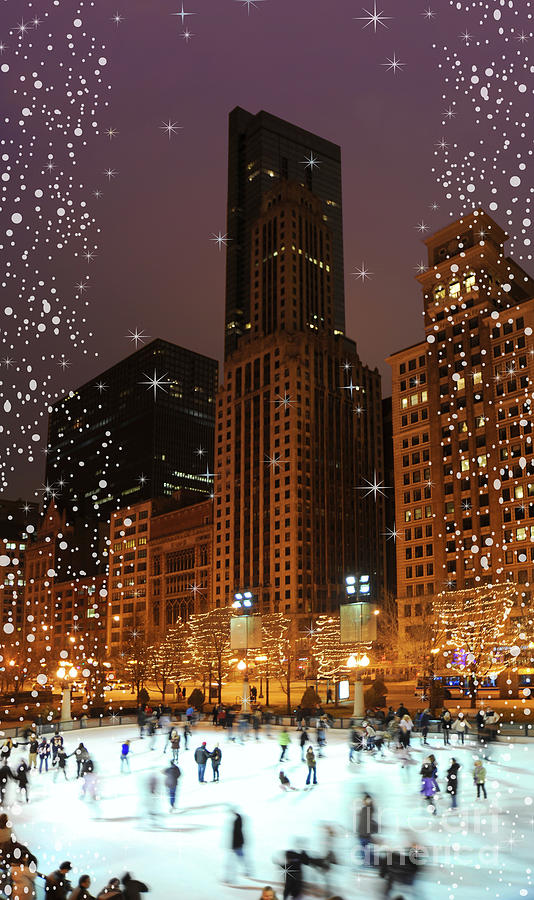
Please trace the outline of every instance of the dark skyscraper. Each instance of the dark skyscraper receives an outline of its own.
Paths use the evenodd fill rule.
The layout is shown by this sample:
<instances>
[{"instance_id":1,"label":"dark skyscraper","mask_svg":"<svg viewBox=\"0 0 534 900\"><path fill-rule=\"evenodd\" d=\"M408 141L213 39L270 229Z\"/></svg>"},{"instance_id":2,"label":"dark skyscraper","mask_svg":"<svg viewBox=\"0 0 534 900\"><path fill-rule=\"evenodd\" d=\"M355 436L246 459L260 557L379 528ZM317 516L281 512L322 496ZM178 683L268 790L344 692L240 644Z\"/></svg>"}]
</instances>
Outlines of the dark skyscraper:
<instances>
[{"instance_id":1,"label":"dark skyscraper","mask_svg":"<svg viewBox=\"0 0 534 900\"><path fill-rule=\"evenodd\" d=\"M345 595L345 576L360 573L371 574L376 600L382 595L384 580L384 516L382 424L380 375L361 363L355 343L344 335L344 312L340 148L264 113L254 116L236 109L230 115L229 237L233 222L240 239L228 245L227 290L227 339L224 377L217 398L216 491L214 569L215 605L226 606L236 590L251 589L261 612L283 612L292 616L295 641L303 638L303 653L313 616L337 610ZM305 158L318 157L321 168L306 168ZM237 309L244 313L238 328Z\"/></svg>"},{"instance_id":2,"label":"dark skyscraper","mask_svg":"<svg viewBox=\"0 0 534 900\"><path fill-rule=\"evenodd\" d=\"M254 115L237 106L229 115L229 147L227 233L230 239L227 255L225 335L225 357L236 349L239 336L247 333L251 326L250 289L251 230L261 211L262 196L281 178L306 187L322 202L321 215L331 234L331 258L333 274L332 295L332 318L334 333L345 333L341 180L341 156L339 146L263 111Z\"/></svg>"},{"instance_id":3,"label":"dark skyscraper","mask_svg":"<svg viewBox=\"0 0 534 900\"><path fill-rule=\"evenodd\" d=\"M73 515L108 520L112 510L143 500L167 495L184 488L209 496L212 491L213 444L215 399L218 374L217 361L157 338L55 404L49 418L48 451L46 473L48 495L55 496L58 507L67 509L70 521Z\"/></svg>"}]
</instances>

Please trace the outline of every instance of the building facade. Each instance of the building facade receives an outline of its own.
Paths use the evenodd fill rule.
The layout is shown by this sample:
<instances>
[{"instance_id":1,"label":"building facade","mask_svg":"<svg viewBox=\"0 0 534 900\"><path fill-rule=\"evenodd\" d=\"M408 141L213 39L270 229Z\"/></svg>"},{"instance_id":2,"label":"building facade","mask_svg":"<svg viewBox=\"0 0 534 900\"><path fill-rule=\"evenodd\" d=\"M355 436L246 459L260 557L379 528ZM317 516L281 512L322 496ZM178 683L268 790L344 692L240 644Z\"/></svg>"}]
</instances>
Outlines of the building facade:
<instances>
[{"instance_id":1,"label":"building facade","mask_svg":"<svg viewBox=\"0 0 534 900\"><path fill-rule=\"evenodd\" d=\"M67 508L70 520L77 516L92 520L99 518L107 524L112 511L138 501L171 494L180 489L194 490L209 496L212 491L213 440L218 368L217 361L157 338L55 404L49 418L48 448L46 478L49 493L54 495L59 506Z\"/></svg>"},{"instance_id":2,"label":"building facade","mask_svg":"<svg viewBox=\"0 0 534 900\"><path fill-rule=\"evenodd\" d=\"M22 631L35 671L54 670L60 663L60 653L67 650L71 664L75 665L91 658L101 656L105 649L107 598L107 578L103 575L89 575L81 568L70 578L66 573L71 566L71 554L76 555L76 530L66 522L66 511L60 511L52 500L35 531L28 535L24 559L25 600L25 618Z\"/></svg>"},{"instance_id":3,"label":"building facade","mask_svg":"<svg viewBox=\"0 0 534 900\"><path fill-rule=\"evenodd\" d=\"M170 498L161 498L133 505L112 514L110 524L110 561L108 583L107 643L109 655L114 658L127 646L133 635L141 634L149 641L155 642L164 636L168 627L180 620L185 621L194 613L205 612L210 607L213 528L213 500L194 502L194 497L183 493Z\"/></svg>"},{"instance_id":4,"label":"building facade","mask_svg":"<svg viewBox=\"0 0 534 900\"><path fill-rule=\"evenodd\" d=\"M328 223L330 234L332 328L337 332L345 333L341 168L340 146L263 111L254 115L238 106L229 115L229 145L227 234L230 241L227 250L225 333L225 357L236 349L240 337L252 327L253 315L251 307L251 243L252 227L260 212L264 196L278 180L288 180L307 187L321 203L323 217Z\"/></svg>"},{"instance_id":5,"label":"building facade","mask_svg":"<svg viewBox=\"0 0 534 900\"><path fill-rule=\"evenodd\" d=\"M250 227L250 325L225 360L224 379L217 398L214 574L215 606L228 606L237 590L253 590L261 612L289 612L300 626L310 625L314 615L336 608L344 595L344 576L359 571L371 572L380 591L384 582L384 496L368 487L383 480L382 416L379 372L362 365L354 344L336 329L333 239L321 198L301 184L282 178L262 196L260 215Z\"/></svg>"},{"instance_id":6,"label":"building facade","mask_svg":"<svg viewBox=\"0 0 534 900\"><path fill-rule=\"evenodd\" d=\"M25 615L25 588L24 567L25 553L30 534L34 531L39 519L38 504L20 500L11 501L0 497L0 548L1 566L0 570L2 574L0 586L0 627L7 625L9 630L12 625L14 631L4 631L8 641L15 641L8 635L22 632Z\"/></svg>"},{"instance_id":7,"label":"building facade","mask_svg":"<svg viewBox=\"0 0 534 900\"><path fill-rule=\"evenodd\" d=\"M400 647L410 648L432 616L432 598L437 592L471 589L484 584L509 581L517 584L520 601L513 615L521 619L521 603L529 604L534 571L534 467L532 460L532 385L534 377L534 280L505 254L506 233L484 211L475 211L426 239L429 267L417 277L423 289L425 340L389 357L393 375L393 421L397 539L397 597Z\"/></svg>"}]
</instances>

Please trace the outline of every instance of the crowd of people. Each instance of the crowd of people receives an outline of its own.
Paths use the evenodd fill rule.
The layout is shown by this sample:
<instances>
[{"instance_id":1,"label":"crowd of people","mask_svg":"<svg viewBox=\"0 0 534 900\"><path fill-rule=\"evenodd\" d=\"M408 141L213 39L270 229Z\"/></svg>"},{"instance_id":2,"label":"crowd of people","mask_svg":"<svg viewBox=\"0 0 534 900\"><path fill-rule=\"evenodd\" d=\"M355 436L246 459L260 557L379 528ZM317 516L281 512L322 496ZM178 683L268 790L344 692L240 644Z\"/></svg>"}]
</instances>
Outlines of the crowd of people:
<instances>
[{"instance_id":1,"label":"crowd of people","mask_svg":"<svg viewBox=\"0 0 534 900\"><path fill-rule=\"evenodd\" d=\"M0 807L9 809L8 788L10 781L18 788L18 798L29 802L29 774L39 778L51 771L53 780L80 780L80 797L98 804L98 783L94 757L82 740L68 753L62 733L42 737L32 728L20 739L7 738L0 748ZM73 887L70 876L72 865L68 860L47 876L39 872L36 855L16 838L6 812L0 815L0 895L18 900L36 898L35 879L43 878L46 897L61 900L101 900L115 898L138 900L149 888L126 873L121 879L114 877L96 894L90 874L81 873ZM429 747L430 709L420 710L413 717L402 703L397 710L369 711L363 721L355 722L349 732L349 763L360 764L366 756L384 757L386 749L399 759L403 768L416 762L412 757L414 735L419 734L421 747ZM139 739L148 739L148 752L158 749L166 759L161 774L170 813L177 809L181 770L179 763L181 752L189 750L199 713L190 705L182 722L172 720L169 709L141 706L138 711ZM384 880L384 897L398 885L413 885L420 869L420 849L416 840L407 840L404 849L383 855L376 806L371 794L364 792L356 827L362 865L372 865ZM318 760L325 755L329 718L319 708L310 716L299 708L296 712L296 741L304 771L301 784L293 784L285 769L278 769L278 784L283 793L309 789L319 784ZM437 754L429 753L420 766L420 793L431 815L438 815L440 793L450 800L450 810L457 810L459 785L467 766L451 756L444 770L445 782L440 788ZM456 744L462 747L470 734L476 735L484 753L497 728L498 716L492 710L480 711L472 722L461 712L454 716L444 707L438 721L444 748L451 744L451 736L456 734ZM305 867L310 866L321 871L328 885L328 874L336 859L331 847L319 856L302 847L288 850L280 863L284 874L284 899L301 897ZM210 718L214 727L226 730L228 741L236 741L232 728L237 717L237 741L258 740L264 726L268 737L273 739L269 721L256 712L236 714L230 708L215 704ZM191 749L199 784L219 783L224 755L219 741L201 741ZM250 875L243 816L233 809L229 856ZM487 800L485 758L474 757L471 770L476 799ZM292 738L289 728L282 726L277 733L278 763L289 760ZM121 744L117 771L126 776L131 773L132 740L126 738ZM261 900L277 900L272 886L264 889ZM155 773L149 775L150 790L155 796L159 782ZM28 755L13 762L15 751L23 747ZM230 865L226 880L231 881Z\"/></svg>"}]
</instances>

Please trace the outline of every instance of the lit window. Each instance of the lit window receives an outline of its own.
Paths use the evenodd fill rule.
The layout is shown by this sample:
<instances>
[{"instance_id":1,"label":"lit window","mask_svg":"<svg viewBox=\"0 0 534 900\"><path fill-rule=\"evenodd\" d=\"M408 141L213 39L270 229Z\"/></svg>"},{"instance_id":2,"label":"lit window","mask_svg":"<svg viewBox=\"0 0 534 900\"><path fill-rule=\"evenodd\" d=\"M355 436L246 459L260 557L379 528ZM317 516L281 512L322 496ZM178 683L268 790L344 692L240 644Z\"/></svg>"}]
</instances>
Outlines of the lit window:
<instances>
[{"instance_id":1,"label":"lit window","mask_svg":"<svg viewBox=\"0 0 534 900\"><path fill-rule=\"evenodd\" d=\"M466 278L464 284L467 292L477 289L476 280L476 276L474 273L470 273Z\"/></svg>"},{"instance_id":2,"label":"lit window","mask_svg":"<svg viewBox=\"0 0 534 900\"><path fill-rule=\"evenodd\" d=\"M477 462L479 466L486 466L487 464L487 456L486 454L482 454L477 457Z\"/></svg>"},{"instance_id":3,"label":"lit window","mask_svg":"<svg viewBox=\"0 0 534 900\"><path fill-rule=\"evenodd\" d=\"M525 527L521 527L516 530L516 538L518 541L522 541L526 540L527 534L527 528Z\"/></svg>"},{"instance_id":4,"label":"lit window","mask_svg":"<svg viewBox=\"0 0 534 900\"><path fill-rule=\"evenodd\" d=\"M412 516L411 511L412 510L405 510L405 522L407 522L411 521Z\"/></svg>"},{"instance_id":5,"label":"lit window","mask_svg":"<svg viewBox=\"0 0 534 900\"><path fill-rule=\"evenodd\" d=\"M428 392L429 391L425 390L421 392L421 402L427 402L428 398Z\"/></svg>"},{"instance_id":6,"label":"lit window","mask_svg":"<svg viewBox=\"0 0 534 900\"><path fill-rule=\"evenodd\" d=\"M467 459L462 459L461 462L461 471L464 472L469 470L469 460Z\"/></svg>"},{"instance_id":7,"label":"lit window","mask_svg":"<svg viewBox=\"0 0 534 900\"><path fill-rule=\"evenodd\" d=\"M482 373L480 372L474 372L473 375L473 383L476 384L480 384L482 381Z\"/></svg>"},{"instance_id":8,"label":"lit window","mask_svg":"<svg viewBox=\"0 0 534 900\"><path fill-rule=\"evenodd\" d=\"M522 499L524 496L524 490L522 485L516 485L514 489L514 495L515 499Z\"/></svg>"},{"instance_id":9,"label":"lit window","mask_svg":"<svg viewBox=\"0 0 534 900\"><path fill-rule=\"evenodd\" d=\"M449 284L449 297L459 297L461 290L460 281L454 281Z\"/></svg>"},{"instance_id":10,"label":"lit window","mask_svg":"<svg viewBox=\"0 0 534 900\"><path fill-rule=\"evenodd\" d=\"M418 404L419 398L417 393L410 395L410 406L414 406Z\"/></svg>"},{"instance_id":11,"label":"lit window","mask_svg":"<svg viewBox=\"0 0 534 900\"><path fill-rule=\"evenodd\" d=\"M435 300L441 300L444 298L445 294L445 286L441 284L436 287L434 291L434 296Z\"/></svg>"},{"instance_id":12,"label":"lit window","mask_svg":"<svg viewBox=\"0 0 534 900\"><path fill-rule=\"evenodd\" d=\"M483 427L484 427L485 424L485 420L483 416L480 416L475 419L476 428Z\"/></svg>"},{"instance_id":13,"label":"lit window","mask_svg":"<svg viewBox=\"0 0 534 900\"><path fill-rule=\"evenodd\" d=\"M457 380L456 384L457 386L457 390L461 390L465 389L465 378L461 377Z\"/></svg>"},{"instance_id":14,"label":"lit window","mask_svg":"<svg viewBox=\"0 0 534 900\"><path fill-rule=\"evenodd\" d=\"M401 400L401 408L403 409L407 409L408 407L408 399L407 397L403 397Z\"/></svg>"}]
</instances>

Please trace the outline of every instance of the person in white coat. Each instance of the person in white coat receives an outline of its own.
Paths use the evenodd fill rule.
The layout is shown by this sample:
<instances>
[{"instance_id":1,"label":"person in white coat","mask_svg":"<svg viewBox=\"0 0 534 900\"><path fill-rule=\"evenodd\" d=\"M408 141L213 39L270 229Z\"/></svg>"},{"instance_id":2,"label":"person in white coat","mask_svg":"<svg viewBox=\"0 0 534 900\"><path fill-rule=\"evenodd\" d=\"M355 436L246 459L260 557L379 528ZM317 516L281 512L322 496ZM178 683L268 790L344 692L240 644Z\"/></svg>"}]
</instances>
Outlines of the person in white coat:
<instances>
[{"instance_id":1,"label":"person in white coat","mask_svg":"<svg viewBox=\"0 0 534 900\"><path fill-rule=\"evenodd\" d=\"M465 734L470 730L470 726L468 721L464 713L460 712L457 717L453 724L452 729L457 733L458 741L464 744L465 738Z\"/></svg>"}]
</instances>

